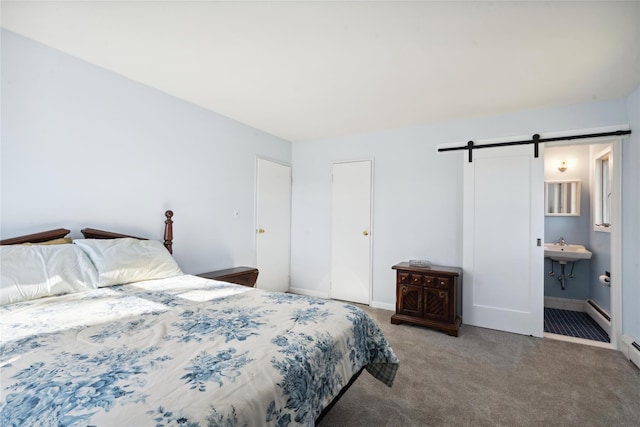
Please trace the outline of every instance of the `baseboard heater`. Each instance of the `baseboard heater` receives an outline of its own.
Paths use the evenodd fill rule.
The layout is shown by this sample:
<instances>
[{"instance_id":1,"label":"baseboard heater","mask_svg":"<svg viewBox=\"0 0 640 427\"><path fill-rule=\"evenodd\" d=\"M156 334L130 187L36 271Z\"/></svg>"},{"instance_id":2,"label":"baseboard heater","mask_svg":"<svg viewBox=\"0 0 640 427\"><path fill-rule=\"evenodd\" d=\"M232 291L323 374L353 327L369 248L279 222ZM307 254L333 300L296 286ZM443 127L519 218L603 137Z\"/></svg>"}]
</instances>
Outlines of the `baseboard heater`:
<instances>
[{"instance_id":1,"label":"baseboard heater","mask_svg":"<svg viewBox=\"0 0 640 427\"><path fill-rule=\"evenodd\" d=\"M639 368L640 368L640 342L633 340L635 339L629 336L625 335L622 338L622 351L625 356Z\"/></svg>"},{"instance_id":2,"label":"baseboard heater","mask_svg":"<svg viewBox=\"0 0 640 427\"><path fill-rule=\"evenodd\" d=\"M584 306L584 311L606 332L608 336L610 336L611 324L611 319L610 315L595 302L591 299L586 299Z\"/></svg>"}]
</instances>

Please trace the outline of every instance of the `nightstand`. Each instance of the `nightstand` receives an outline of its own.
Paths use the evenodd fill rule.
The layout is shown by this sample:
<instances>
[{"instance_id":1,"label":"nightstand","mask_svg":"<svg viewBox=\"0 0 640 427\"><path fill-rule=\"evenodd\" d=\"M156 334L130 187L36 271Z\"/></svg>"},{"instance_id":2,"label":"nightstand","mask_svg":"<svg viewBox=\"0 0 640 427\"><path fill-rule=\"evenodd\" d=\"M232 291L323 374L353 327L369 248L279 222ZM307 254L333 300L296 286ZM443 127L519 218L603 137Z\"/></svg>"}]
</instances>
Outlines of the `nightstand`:
<instances>
[{"instance_id":1,"label":"nightstand","mask_svg":"<svg viewBox=\"0 0 640 427\"><path fill-rule=\"evenodd\" d=\"M197 276L209 279L211 279L233 283L250 287L254 287L259 273L258 269L250 267L236 267L232 268L214 271L198 274Z\"/></svg>"},{"instance_id":2,"label":"nightstand","mask_svg":"<svg viewBox=\"0 0 640 427\"><path fill-rule=\"evenodd\" d=\"M427 268L412 266L407 262L403 262L391 267L397 271L396 278L396 312L391 318L391 324L407 323L435 328L457 337L461 324L462 303L461 296L461 279L462 271L459 267L435 266Z\"/></svg>"}]
</instances>

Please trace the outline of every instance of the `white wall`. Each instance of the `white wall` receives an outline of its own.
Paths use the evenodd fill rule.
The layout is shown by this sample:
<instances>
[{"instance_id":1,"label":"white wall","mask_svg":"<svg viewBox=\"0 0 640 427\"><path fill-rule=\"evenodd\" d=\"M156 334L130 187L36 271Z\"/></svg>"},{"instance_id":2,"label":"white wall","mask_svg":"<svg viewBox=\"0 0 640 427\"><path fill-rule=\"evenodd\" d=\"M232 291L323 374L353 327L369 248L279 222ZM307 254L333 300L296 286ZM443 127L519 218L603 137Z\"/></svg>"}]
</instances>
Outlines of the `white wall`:
<instances>
[{"instance_id":1,"label":"white wall","mask_svg":"<svg viewBox=\"0 0 640 427\"><path fill-rule=\"evenodd\" d=\"M308 143L296 143L293 148L292 287L306 290L319 295L327 295L329 290L330 264L331 166L333 161L374 157L373 203L374 211L371 235L373 242L373 300L395 305L395 289L376 285L392 276L391 266L400 261L417 258L427 258L436 263L455 264L458 259L458 250L461 237L459 228L445 226L460 216L461 198L456 192L461 175L450 171L462 171L458 155L435 156L436 139L430 142L411 129ZM392 242L394 248L384 247Z\"/></svg>"},{"instance_id":2,"label":"white wall","mask_svg":"<svg viewBox=\"0 0 640 427\"><path fill-rule=\"evenodd\" d=\"M460 266L462 257L461 220L462 166L464 160L462 152L437 153L436 146L441 143L462 142L475 139L577 129L627 123L627 110L626 99L510 114L494 117L476 118L454 122L430 125L293 144L292 288L312 294L325 295L329 293L330 243L330 178L331 162L362 158L374 158L373 294L373 305L394 309L395 305L395 281L391 266L397 262L414 258L424 258L439 264Z\"/></svg>"},{"instance_id":3,"label":"white wall","mask_svg":"<svg viewBox=\"0 0 640 427\"><path fill-rule=\"evenodd\" d=\"M72 237L80 237L80 229L87 226L160 239L163 231L164 210L174 209L175 258L186 272L194 273L238 265L254 265L254 211L256 154L290 163L291 147L290 143L119 76L7 31L2 30L1 226L2 238L59 227L72 228ZM239 219L234 218L234 209L239 209Z\"/></svg>"},{"instance_id":4,"label":"white wall","mask_svg":"<svg viewBox=\"0 0 640 427\"><path fill-rule=\"evenodd\" d=\"M640 343L640 86L627 98L628 121L632 131L629 140L623 142L623 155L622 159L623 169L623 183L622 210L623 222L622 245L622 272L623 276L622 311L623 320L622 329L623 334L633 336Z\"/></svg>"}]
</instances>

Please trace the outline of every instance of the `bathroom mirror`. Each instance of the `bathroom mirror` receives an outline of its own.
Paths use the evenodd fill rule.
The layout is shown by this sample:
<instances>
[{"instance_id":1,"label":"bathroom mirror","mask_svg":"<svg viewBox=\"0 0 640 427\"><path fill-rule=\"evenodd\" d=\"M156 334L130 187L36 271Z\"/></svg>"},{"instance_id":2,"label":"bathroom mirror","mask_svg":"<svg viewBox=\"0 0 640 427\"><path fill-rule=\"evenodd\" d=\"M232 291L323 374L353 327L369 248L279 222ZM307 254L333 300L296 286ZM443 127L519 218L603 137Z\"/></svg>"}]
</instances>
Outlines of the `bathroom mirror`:
<instances>
[{"instance_id":1,"label":"bathroom mirror","mask_svg":"<svg viewBox=\"0 0 640 427\"><path fill-rule=\"evenodd\" d=\"M545 181L545 216L580 216L580 180L568 180L566 181Z\"/></svg>"}]
</instances>

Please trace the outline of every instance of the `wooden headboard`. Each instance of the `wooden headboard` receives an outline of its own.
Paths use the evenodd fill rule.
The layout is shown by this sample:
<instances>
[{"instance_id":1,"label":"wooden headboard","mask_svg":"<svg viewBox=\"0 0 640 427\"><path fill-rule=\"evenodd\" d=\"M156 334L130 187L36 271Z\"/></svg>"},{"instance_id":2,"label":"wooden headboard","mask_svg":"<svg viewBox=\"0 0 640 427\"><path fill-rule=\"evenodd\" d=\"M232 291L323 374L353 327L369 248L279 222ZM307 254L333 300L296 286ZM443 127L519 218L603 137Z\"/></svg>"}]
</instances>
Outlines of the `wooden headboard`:
<instances>
[{"instance_id":1,"label":"wooden headboard","mask_svg":"<svg viewBox=\"0 0 640 427\"><path fill-rule=\"evenodd\" d=\"M102 239L124 238L129 237L144 240L148 240L144 238L135 236L100 230L92 228L83 228L81 231L85 238ZM173 211L168 209L165 213L164 241L163 244L172 255L172 248L173 232L172 228L173 220L172 222Z\"/></svg>"},{"instance_id":2,"label":"wooden headboard","mask_svg":"<svg viewBox=\"0 0 640 427\"><path fill-rule=\"evenodd\" d=\"M70 233L69 229L60 228L52 230L1 240L0 245L9 245L27 243L38 243L64 237ZM89 228L85 228L80 230L85 238L110 239L117 238L130 237L142 240L147 240L147 239L139 237ZM172 228L173 220L172 222L173 211L169 210L165 211L164 245L172 255L173 232Z\"/></svg>"},{"instance_id":3,"label":"wooden headboard","mask_svg":"<svg viewBox=\"0 0 640 427\"><path fill-rule=\"evenodd\" d=\"M39 243L64 237L70 233L69 229L60 228L58 229L50 230L42 232L26 235L16 237L2 240L0 240L0 245L8 245L28 243Z\"/></svg>"}]
</instances>

